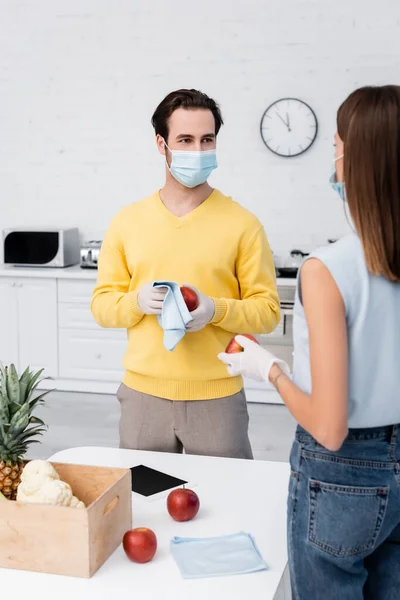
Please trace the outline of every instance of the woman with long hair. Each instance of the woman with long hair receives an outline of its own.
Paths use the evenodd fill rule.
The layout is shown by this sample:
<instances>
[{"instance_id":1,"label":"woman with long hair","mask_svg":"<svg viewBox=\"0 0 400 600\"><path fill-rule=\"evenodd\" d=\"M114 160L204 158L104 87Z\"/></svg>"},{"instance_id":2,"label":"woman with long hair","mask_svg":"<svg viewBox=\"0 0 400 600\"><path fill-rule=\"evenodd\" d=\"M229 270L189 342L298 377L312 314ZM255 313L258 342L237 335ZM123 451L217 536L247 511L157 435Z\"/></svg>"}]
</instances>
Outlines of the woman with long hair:
<instances>
[{"instance_id":1,"label":"woman with long hair","mask_svg":"<svg viewBox=\"0 0 400 600\"><path fill-rule=\"evenodd\" d=\"M347 98L338 110L335 157L331 184L347 204L355 233L311 254L299 270L294 313L294 353L293 380L288 375L288 367L262 347L242 336L236 338L245 351L237 354L220 354L220 359L227 364L229 373L272 382L298 424L290 458L291 470L288 501L288 550L293 600L399 600L400 591L400 86L359 88Z\"/></svg>"}]
</instances>

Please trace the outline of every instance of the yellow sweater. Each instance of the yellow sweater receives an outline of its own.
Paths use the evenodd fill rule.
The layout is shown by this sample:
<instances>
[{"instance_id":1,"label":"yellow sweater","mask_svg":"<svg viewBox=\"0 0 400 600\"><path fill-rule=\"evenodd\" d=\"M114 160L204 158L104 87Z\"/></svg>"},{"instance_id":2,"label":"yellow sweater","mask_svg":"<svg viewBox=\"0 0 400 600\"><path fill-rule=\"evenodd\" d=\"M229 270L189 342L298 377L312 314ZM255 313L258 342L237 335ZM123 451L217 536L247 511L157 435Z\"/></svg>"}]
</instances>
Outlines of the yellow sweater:
<instances>
[{"instance_id":1,"label":"yellow sweater","mask_svg":"<svg viewBox=\"0 0 400 600\"><path fill-rule=\"evenodd\" d=\"M181 218L175 216L163 205L158 192L140 202L127 206L113 219L103 242L99 259L97 283L90 308L96 320L103 327L128 329L128 347L122 364L126 370L123 382L137 391L172 400L190 400L219 398L237 393L244 385L241 377L232 378L227 375L226 366L218 360L217 354L224 350L233 335L240 333L270 333L279 323L280 313L273 259L263 227L254 215L215 189L198 208ZM143 315L138 304L138 292L143 284L155 280L170 280L180 284L187 282L215 300L215 313L211 323L199 332L187 333L172 353L163 347L163 332L155 316Z\"/></svg>"}]
</instances>

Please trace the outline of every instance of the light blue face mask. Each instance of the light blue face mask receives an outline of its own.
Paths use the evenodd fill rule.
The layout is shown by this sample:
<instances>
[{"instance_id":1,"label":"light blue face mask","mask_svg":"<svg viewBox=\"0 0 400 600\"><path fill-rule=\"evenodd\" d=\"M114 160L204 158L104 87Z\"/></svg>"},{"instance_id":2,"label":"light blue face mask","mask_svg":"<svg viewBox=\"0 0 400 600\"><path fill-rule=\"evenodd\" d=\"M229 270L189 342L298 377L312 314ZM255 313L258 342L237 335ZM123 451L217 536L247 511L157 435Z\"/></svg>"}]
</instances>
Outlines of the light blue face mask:
<instances>
[{"instance_id":1,"label":"light blue face mask","mask_svg":"<svg viewBox=\"0 0 400 600\"><path fill-rule=\"evenodd\" d=\"M332 173L330 177L330 183L332 187L339 195L343 201L346 201L346 195L344 182L339 182L337 181L336 170L336 162L340 159L344 157L343 153L342 155L334 159L332 169Z\"/></svg>"},{"instance_id":2,"label":"light blue face mask","mask_svg":"<svg viewBox=\"0 0 400 600\"><path fill-rule=\"evenodd\" d=\"M177 181L186 187L193 188L198 186L206 182L210 175L218 167L215 149L207 151L191 151L171 150L164 141L165 145L171 153L172 157L171 165L166 164L170 172Z\"/></svg>"}]
</instances>

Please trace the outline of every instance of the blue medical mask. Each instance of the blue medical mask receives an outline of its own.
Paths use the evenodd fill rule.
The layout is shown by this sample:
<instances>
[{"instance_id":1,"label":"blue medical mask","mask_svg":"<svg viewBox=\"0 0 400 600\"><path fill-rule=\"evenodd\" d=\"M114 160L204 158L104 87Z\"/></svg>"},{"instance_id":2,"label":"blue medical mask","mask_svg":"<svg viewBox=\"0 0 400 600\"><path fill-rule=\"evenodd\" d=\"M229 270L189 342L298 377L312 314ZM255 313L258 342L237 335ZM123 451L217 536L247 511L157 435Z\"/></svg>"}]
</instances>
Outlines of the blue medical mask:
<instances>
[{"instance_id":1,"label":"blue medical mask","mask_svg":"<svg viewBox=\"0 0 400 600\"><path fill-rule=\"evenodd\" d=\"M339 182L337 181L336 170L336 163L339 159L343 158L344 154L342 154L342 155L334 159L332 169L332 173L330 177L330 183L332 187L339 195L343 201L346 201L346 194L345 189L344 182Z\"/></svg>"},{"instance_id":2,"label":"blue medical mask","mask_svg":"<svg viewBox=\"0 0 400 600\"><path fill-rule=\"evenodd\" d=\"M191 151L171 150L164 141L165 145L171 153L172 157L171 165L166 164L170 172L177 181L186 187L193 188L198 186L206 182L210 175L218 167L215 149L207 151Z\"/></svg>"}]
</instances>

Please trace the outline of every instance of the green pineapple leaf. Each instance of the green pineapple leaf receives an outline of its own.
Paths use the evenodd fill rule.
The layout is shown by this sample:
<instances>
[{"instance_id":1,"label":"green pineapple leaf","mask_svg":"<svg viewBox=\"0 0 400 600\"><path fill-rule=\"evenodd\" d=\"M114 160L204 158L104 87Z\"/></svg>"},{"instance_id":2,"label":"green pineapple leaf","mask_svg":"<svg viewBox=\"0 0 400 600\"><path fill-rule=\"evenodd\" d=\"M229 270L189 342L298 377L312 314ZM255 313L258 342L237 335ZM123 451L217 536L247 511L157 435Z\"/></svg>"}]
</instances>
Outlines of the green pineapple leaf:
<instances>
[{"instance_id":1,"label":"green pineapple leaf","mask_svg":"<svg viewBox=\"0 0 400 600\"><path fill-rule=\"evenodd\" d=\"M47 390L38 396L29 401L30 410L32 411L34 407L38 405L39 404L43 404L45 403L43 399L51 390Z\"/></svg>"},{"instance_id":2,"label":"green pineapple leaf","mask_svg":"<svg viewBox=\"0 0 400 600\"><path fill-rule=\"evenodd\" d=\"M45 426L45 423L39 418L35 416L31 416L29 420L29 424L39 424Z\"/></svg>"},{"instance_id":3,"label":"green pineapple leaf","mask_svg":"<svg viewBox=\"0 0 400 600\"><path fill-rule=\"evenodd\" d=\"M7 366L5 366L1 365L1 366L0 389L1 393L8 398L7 387Z\"/></svg>"},{"instance_id":4,"label":"green pineapple leaf","mask_svg":"<svg viewBox=\"0 0 400 600\"><path fill-rule=\"evenodd\" d=\"M10 436L17 436L23 432L25 431L29 424L29 416L30 415L24 414L14 424L11 424L7 434Z\"/></svg>"},{"instance_id":5,"label":"green pineapple leaf","mask_svg":"<svg viewBox=\"0 0 400 600\"><path fill-rule=\"evenodd\" d=\"M53 380L53 378L51 377L44 377L40 379L32 386L32 387L29 393L30 393L31 396L33 392L43 381L49 380ZM55 391L53 390L48 390L51 391Z\"/></svg>"},{"instance_id":6,"label":"green pineapple leaf","mask_svg":"<svg viewBox=\"0 0 400 600\"><path fill-rule=\"evenodd\" d=\"M34 387L37 382L37 384L39 383L38 380L41 374L43 373L44 369L42 368L33 375L28 384L27 392L27 396L25 397L29 397L34 388Z\"/></svg>"},{"instance_id":7,"label":"green pineapple leaf","mask_svg":"<svg viewBox=\"0 0 400 600\"><path fill-rule=\"evenodd\" d=\"M47 431L47 428L39 425L37 427L31 428L20 434L18 439L20 443L26 443L26 441L32 438L38 439L38 436L41 435Z\"/></svg>"},{"instance_id":8,"label":"green pineapple leaf","mask_svg":"<svg viewBox=\"0 0 400 600\"><path fill-rule=\"evenodd\" d=\"M1 361L0 364L0 388L2 391L6 391L6 372L5 367Z\"/></svg>"},{"instance_id":9,"label":"green pineapple leaf","mask_svg":"<svg viewBox=\"0 0 400 600\"><path fill-rule=\"evenodd\" d=\"M20 378L19 382L20 392L20 396L21 402L25 402L28 385L31 375L29 367L27 367L24 372Z\"/></svg>"},{"instance_id":10,"label":"green pineapple leaf","mask_svg":"<svg viewBox=\"0 0 400 600\"><path fill-rule=\"evenodd\" d=\"M2 423L0 423L0 432L1 440L4 444L5 443L6 437L7 435L4 429L4 427Z\"/></svg>"},{"instance_id":11,"label":"green pineapple leaf","mask_svg":"<svg viewBox=\"0 0 400 600\"><path fill-rule=\"evenodd\" d=\"M0 438L1 436L0 451L2 447L5 449L7 449L9 441L9 438L8 433L6 433L3 425L0 425Z\"/></svg>"},{"instance_id":12,"label":"green pineapple leaf","mask_svg":"<svg viewBox=\"0 0 400 600\"><path fill-rule=\"evenodd\" d=\"M29 445L37 443L41 443L43 442L39 439L32 439L27 441L23 444L27 447L23 449L23 453L24 455Z\"/></svg>"},{"instance_id":13,"label":"green pineapple leaf","mask_svg":"<svg viewBox=\"0 0 400 600\"><path fill-rule=\"evenodd\" d=\"M1 393L0 395L0 422L5 425L9 424L10 418L9 408L7 400Z\"/></svg>"},{"instance_id":14,"label":"green pineapple leaf","mask_svg":"<svg viewBox=\"0 0 400 600\"><path fill-rule=\"evenodd\" d=\"M20 410L21 406L20 404L16 404L11 402L9 402L9 410L11 418L13 416Z\"/></svg>"},{"instance_id":15,"label":"green pineapple leaf","mask_svg":"<svg viewBox=\"0 0 400 600\"><path fill-rule=\"evenodd\" d=\"M24 380L29 380L30 370L29 366L28 366L23 373L20 378L20 382Z\"/></svg>"},{"instance_id":16,"label":"green pineapple leaf","mask_svg":"<svg viewBox=\"0 0 400 600\"><path fill-rule=\"evenodd\" d=\"M34 398L34 391L44 379L50 379L50 377L41 378L44 368L32 373L28 366L19 378L14 364L7 367L0 364L0 459L11 466L17 462L21 461L26 453L30 444L35 443L40 443L42 435L47 431L47 427L41 419L32 414L35 408L45 404L45 397L51 390L37 393Z\"/></svg>"},{"instance_id":17,"label":"green pineapple leaf","mask_svg":"<svg viewBox=\"0 0 400 600\"><path fill-rule=\"evenodd\" d=\"M7 374L7 378L6 382L7 388L7 393L10 400L16 404L20 404L20 394L19 381L16 369L14 364L11 364Z\"/></svg>"},{"instance_id":18,"label":"green pineapple leaf","mask_svg":"<svg viewBox=\"0 0 400 600\"><path fill-rule=\"evenodd\" d=\"M28 416L30 410L29 408L29 404L27 403L21 406L18 411L14 413L11 419L10 425L13 426L20 420L25 417ZM29 424L29 419L28 422Z\"/></svg>"}]
</instances>

